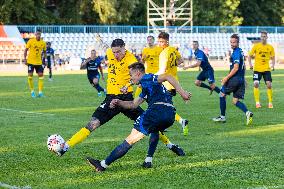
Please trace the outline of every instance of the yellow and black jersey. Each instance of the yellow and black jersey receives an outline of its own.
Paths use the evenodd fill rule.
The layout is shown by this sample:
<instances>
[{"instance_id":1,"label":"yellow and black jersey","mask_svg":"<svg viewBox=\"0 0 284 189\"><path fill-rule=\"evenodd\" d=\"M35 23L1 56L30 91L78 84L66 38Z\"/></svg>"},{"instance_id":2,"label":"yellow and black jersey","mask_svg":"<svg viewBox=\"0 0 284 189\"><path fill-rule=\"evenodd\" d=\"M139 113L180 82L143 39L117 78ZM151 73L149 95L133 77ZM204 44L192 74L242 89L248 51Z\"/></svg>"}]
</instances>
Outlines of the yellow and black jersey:
<instances>
[{"instance_id":1,"label":"yellow and black jersey","mask_svg":"<svg viewBox=\"0 0 284 189\"><path fill-rule=\"evenodd\" d=\"M27 48L29 49L29 53L28 55L27 62L28 64L37 65L41 65L42 63L42 52L45 51L46 51L46 43L42 40L39 41L35 39L37 38L32 38L27 42L26 47Z\"/></svg>"},{"instance_id":2,"label":"yellow and black jersey","mask_svg":"<svg viewBox=\"0 0 284 189\"><path fill-rule=\"evenodd\" d=\"M144 59L145 63L146 73L152 73L154 74L158 72L159 68L159 56L163 49L161 47L155 46L153 47L145 47L142 52L142 57L146 57Z\"/></svg>"},{"instance_id":3,"label":"yellow and black jersey","mask_svg":"<svg viewBox=\"0 0 284 189\"><path fill-rule=\"evenodd\" d=\"M269 63L271 58L275 56L275 54L273 46L269 44L265 44L265 45L261 43L256 43L258 44L255 44L249 54L251 56L255 56L254 71L261 72L270 71L270 67Z\"/></svg>"},{"instance_id":4,"label":"yellow and black jersey","mask_svg":"<svg viewBox=\"0 0 284 189\"><path fill-rule=\"evenodd\" d=\"M121 94L120 89L130 83L130 79L129 70L128 66L136 62L137 62L137 60L133 54L126 50L126 52L124 58L120 61L117 60L114 55L111 49L108 49L106 53L108 60L108 70L107 89L107 94L112 94L116 95ZM128 92L133 92L133 88L131 86L129 87L128 88Z\"/></svg>"}]
</instances>

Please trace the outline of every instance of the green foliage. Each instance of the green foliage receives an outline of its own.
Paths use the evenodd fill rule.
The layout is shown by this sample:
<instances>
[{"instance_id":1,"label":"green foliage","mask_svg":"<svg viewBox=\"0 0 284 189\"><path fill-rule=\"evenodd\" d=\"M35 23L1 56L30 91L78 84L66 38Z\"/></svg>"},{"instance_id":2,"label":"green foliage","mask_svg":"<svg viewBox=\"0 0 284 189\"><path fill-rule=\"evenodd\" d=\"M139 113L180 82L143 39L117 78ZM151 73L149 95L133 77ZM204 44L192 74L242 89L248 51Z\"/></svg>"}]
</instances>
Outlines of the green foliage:
<instances>
[{"instance_id":1,"label":"green foliage","mask_svg":"<svg viewBox=\"0 0 284 189\"><path fill-rule=\"evenodd\" d=\"M245 126L245 118L243 113L230 103L232 97L227 97L227 123L223 124L212 123L211 118L219 114L219 97L215 92L209 97L209 91L195 86L194 81L198 72L194 71L186 72L179 72L180 82L185 89L192 92L192 100L186 105L179 96L174 98L178 114L190 120L190 135L185 138L182 134L180 125L176 122L166 134L170 137L171 141L180 145L188 155L181 157L177 157L163 145L159 144L153 160L153 169L143 169L141 165L146 155L149 137L142 140L132 148L126 156L112 164L106 172L100 174L96 173L85 161L85 156L91 156L102 159L106 157L116 145L120 144L130 132L133 127L133 122L121 114L96 130L83 142L74 147L62 157L58 157L48 151L46 145L47 134L58 133L67 139L80 129L86 125L95 109L104 99L98 98L95 90L89 83L85 74L65 75L54 75L54 82L48 82L46 76L44 90L46 98L31 99L25 76L0 76L0 178L0 182L15 186L29 186L34 189L63 188L96 188L139 188L211 188L225 189L238 188L284 188L284 166L284 108L283 104L284 98L284 70L273 71L274 103L274 109L266 108L267 99L265 86L261 82L261 101L264 108L258 109L254 108L252 81L252 71L247 70L249 86L246 90L245 102L249 109L254 112L254 122L252 127ZM217 85L227 71L215 71ZM38 114L10 111L2 108L43 113ZM37 83L37 77L34 76L35 88Z\"/></svg>"}]
</instances>

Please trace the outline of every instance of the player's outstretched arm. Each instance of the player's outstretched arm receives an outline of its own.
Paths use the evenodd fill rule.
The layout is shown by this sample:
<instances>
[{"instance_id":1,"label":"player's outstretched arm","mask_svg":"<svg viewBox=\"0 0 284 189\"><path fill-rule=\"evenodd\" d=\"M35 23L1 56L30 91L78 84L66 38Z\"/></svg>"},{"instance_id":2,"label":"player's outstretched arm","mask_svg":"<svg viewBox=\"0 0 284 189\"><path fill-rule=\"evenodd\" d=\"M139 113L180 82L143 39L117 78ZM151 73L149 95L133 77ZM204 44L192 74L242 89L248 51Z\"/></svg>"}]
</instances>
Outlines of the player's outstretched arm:
<instances>
[{"instance_id":1,"label":"player's outstretched arm","mask_svg":"<svg viewBox=\"0 0 284 189\"><path fill-rule=\"evenodd\" d=\"M123 108L126 109L134 109L138 107L138 106L144 102L144 99L140 97L135 98L133 101L124 101L117 99L113 99L110 104L110 108L114 108L118 106Z\"/></svg>"},{"instance_id":2,"label":"player's outstretched arm","mask_svg":"<svg viewBox=\"0 0 284 189\"><path fill-rule=\"evenodd\" d=\"M161 83L165 81L167 81L172 85L185 101L190 100L191 96L191 93L184 90L183 90L181 86L175 78L169 75L165 74L161 75L159 75L158 78L158 82Z\"/></svg>"},{"instance_id":3,"label":"player's outstretched arm","mask_svg":"<svg viewBox=\"0 0 284 189\"><path fill-rule=\"evenodd\" d=\"M81 66L86 66L86 65L91 59L92 58L88 58L86 59L85 59Z\"/></svg>"},{"instance_id":4,"label":"player's outstretched arm","mask_svg":"<svg viewBox=\"0 0 284 189\"><path fill-rule=\"evenodd\" d=\"M199 60L197 60L195 64L193 64L183 67L184 71L185 70L189 68L193 68L198 67L201 65L201 61Z\"/></svg>"}]
</instances>

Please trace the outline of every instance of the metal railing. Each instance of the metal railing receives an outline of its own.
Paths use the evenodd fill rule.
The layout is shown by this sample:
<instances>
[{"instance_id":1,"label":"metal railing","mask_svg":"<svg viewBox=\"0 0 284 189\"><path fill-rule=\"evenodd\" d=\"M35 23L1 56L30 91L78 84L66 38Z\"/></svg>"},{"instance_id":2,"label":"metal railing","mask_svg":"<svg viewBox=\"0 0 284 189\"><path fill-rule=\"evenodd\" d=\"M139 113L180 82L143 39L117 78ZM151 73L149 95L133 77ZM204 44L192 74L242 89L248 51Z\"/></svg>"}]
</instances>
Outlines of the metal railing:
<instances>
[{"instance_id":1,"label":"metal railing","mask_svg":"<svg viewBox=\"0 0 284 189\"><path fill-rule=\"evenodd\" d=\"M147 26L121 26L99 25L18 25L17 27L21 33L33 33L39 29L44 33L148 33ZM178 30L178 27L172 26L167 28L169 32L174 33L258 33L264 30L270 33L284 33L284 27L280 26L279 27L267 26L202 26L184 27L180 30ZM157 30L163 30L163 27L158 27Z\"/></svg>"}]
</instances>

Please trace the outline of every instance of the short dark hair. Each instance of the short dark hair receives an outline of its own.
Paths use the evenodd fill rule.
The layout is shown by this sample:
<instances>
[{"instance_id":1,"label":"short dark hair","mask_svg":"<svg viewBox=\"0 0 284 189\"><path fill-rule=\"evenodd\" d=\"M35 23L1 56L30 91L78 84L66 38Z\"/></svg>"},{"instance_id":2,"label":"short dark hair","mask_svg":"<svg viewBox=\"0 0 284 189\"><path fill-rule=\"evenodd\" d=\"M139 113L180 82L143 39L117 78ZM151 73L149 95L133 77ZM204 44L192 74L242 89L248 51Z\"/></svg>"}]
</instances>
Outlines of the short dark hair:
<instances>
[{"instance_id":1,"label":"short dark hair","mask_svg":"<svg viewBox=\"0 0 284 189\"><path fill-rule=\"evenodd\" d=\"M39 29L38 29L35 31L41 33L43 32Z\"/></svg>"},{"instance_id":2,"label":"short dark hair","mask_svg":"<svg viewBox=\"0 0 284 189\"><path fill-rule=\"evenodd\" d=\"M239 38L238 34L234 34L230 36L232 37L230 38L234 38L237 39L238 43L239 42Z\"/></svg>"},{"instance_id":3,"label":"short dark hair","mask_svg":"<svg viewBox=\"0 0 284 189\"><path fill-rule=\"evenodd\" d=\"M163 38L161 39L169 40L169 34L165 32L161 32L158 36L158 38Z\"/></svg>"},{"instance_id":4,"label":"short dark hair","mask_svg":"<svg viewBox=\"0 0 284 189\"><path fill-rule=\"evenodd\" d=\"M259 32L262 34L266 34L267 36L268 32L263 30L264 31Z\"/></svg>"},{"instance_id":5,"label":"short dark hair","mask_svg":"<svg viewBox=\"0 0 284 189\"><path fill-rule=\"evenodd\" d=\"M196 41L191 41L194 43L200 44L199 43L199 42L195 40Z\"/></svg>"},{"instance_id":6,"label":"short dark hair","mask_svg":"<svg viewBox=\"0 0 284 189\"><path fill-rule=\"evenodd\" d=\"M124 41L121 39L116 39L112 41L111 47L124 47L125 45Z\"/></svg>"},{"instance_id":7,"label":"short dark hair","mask_svg":"<svg viewBox=\"0 0 284 189\"><path fill-rule=\"evenodd\" d=\"M51 45L51 42L46 42L47 45Z\"/></svg>"},{"instance_id":8,"label":"short dark hair","mask_svg":"<svg viewBox=\"0 0 284 189\"><path fill-rule=\"evenodd\" d=\"M128 68L133 70L137 70L143 73L145 73L145 68L144 64L137 62L135 63L134 63L128 66Z\"/></svg>"},{"instance_id":9,"label":"short dark hair","mask_svg":"<svg viewBox=\"0 0 284 189\"><path fill-rule=\"evenodd\" d=\"M147 37L147 38L151 38L154 39L154 36L150 35L148 36Z\"/></svg>"}]
</instances>

